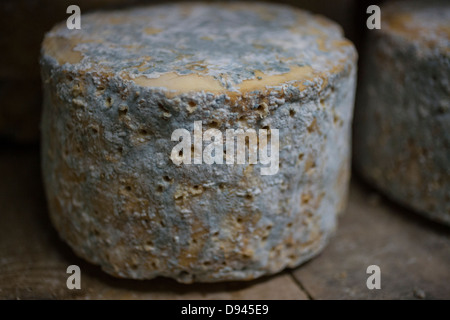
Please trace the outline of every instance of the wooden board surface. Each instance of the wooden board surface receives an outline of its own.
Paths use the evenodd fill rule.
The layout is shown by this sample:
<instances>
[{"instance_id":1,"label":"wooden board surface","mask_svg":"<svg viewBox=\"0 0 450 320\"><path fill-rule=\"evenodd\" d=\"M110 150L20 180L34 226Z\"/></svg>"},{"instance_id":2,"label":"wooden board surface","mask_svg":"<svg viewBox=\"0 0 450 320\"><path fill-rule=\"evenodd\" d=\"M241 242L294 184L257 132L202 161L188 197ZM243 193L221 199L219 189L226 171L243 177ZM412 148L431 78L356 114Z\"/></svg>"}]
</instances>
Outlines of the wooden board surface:
<instances>
[{"instance_id":1,"label":"wooden board surface","mask_svg":"<svg viewBox=\"0 0 450 320\"><path fill-rule=\"evenodd\" d=\"M5 147L0 150L0 299L228 299L435 299L450 299L450 229L430 222L393 204L389 201L379 196L371 189L355 179L352 183L348 210L341 216L337 232L324 252L316 258L300 267L274 276L264 277L255 281L184 285L169 279L161 278L145 281L138 281L113 278L94 266L75 256L71 249L61 241L48 219L46 203L40 175L39 150L35 147ZM369 290L366 286L366 268L374 263L381 268L381 290ZM66 286L66 267L73 264L81 268L81 290L69 290Z\"/></svg>"}]
</instances>

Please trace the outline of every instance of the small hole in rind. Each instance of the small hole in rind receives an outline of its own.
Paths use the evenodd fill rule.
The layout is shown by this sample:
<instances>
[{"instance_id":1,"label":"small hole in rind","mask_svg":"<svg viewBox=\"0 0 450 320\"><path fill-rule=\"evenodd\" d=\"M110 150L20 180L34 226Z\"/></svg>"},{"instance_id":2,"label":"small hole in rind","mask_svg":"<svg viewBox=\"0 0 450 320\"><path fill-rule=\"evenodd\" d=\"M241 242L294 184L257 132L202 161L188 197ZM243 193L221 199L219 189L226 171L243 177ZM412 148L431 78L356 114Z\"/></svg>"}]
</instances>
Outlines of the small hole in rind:
<instances>
[{"instance_id":1,"label":"small hole in rind","mask_svg":"<svg viewBox=\"0 0 450 320\"><path fill-rule=\"evenodd\" d=\"M126 115L128 111L128 107L124 106L123 106L119 108L119 116L124 116Z\"/></svg>"},{"instance_id":2,"label":"small hole in rind","mask_svg":"<svg viewBox=\"0 0 450 320\"><path fill-rule=\"evenodd\" d=\"M106 100L106 107L109 108L112 106L113 101L111 97L107 97Z\"/></svg>"}]
</instances>

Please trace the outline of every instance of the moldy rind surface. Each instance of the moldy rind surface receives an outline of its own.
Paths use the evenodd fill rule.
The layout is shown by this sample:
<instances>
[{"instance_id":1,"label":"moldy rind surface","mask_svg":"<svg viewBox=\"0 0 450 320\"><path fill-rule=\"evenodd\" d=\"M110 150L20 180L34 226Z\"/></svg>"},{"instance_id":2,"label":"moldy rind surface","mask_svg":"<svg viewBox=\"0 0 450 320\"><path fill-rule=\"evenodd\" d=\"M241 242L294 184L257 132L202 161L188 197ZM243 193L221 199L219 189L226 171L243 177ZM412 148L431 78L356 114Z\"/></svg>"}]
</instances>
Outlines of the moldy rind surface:
<instances>
[{"instance_id":1,"label":"moldy rind surface","mask_svg":"<svg viewBox=\"0 0 450 320\"><path fill-rule=\"evenodd\" d=\"M248 4L183 5L178 4L83 16L83 30L72 33L62 25L54 28L44 40L41 60L45 97L42 125L42 154L44 177L51 218L61 235L79 255L99 265L107 272L116 276L143 279L165 276L184 282L202 281L247 280L299 265L319 252L335 228L336 216L345 206L349 175L350 130L355 86L356 53L351 43L344 39L339 27L325 19L284 6ZM278 129L280 133L279 151L280 165L278 174L267 176L260 175L261 165L175 165L169 157L175 143L169 139L175 129L184 128L192 132L194 121L202 121L204 130L213 127L223 131L230 128Z\"/></svg>"}]
</instances>

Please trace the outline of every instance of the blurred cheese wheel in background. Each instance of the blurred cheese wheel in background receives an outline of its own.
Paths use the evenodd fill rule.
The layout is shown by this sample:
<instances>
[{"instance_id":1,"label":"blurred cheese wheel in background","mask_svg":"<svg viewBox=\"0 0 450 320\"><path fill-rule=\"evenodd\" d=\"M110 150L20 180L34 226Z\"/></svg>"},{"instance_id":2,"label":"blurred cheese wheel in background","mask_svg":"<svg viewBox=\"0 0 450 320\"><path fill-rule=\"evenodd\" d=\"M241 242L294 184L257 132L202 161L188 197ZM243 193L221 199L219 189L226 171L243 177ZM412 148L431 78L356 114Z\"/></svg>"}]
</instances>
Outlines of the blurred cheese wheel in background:
<instances>
[{"instance_id":1,"label":"blurred cheese wheel in background","mask_svg":"<svg viewBox=\"0 0 450 320\"><path fill-rule=\"evenodd\" d=\"M383 193L399 203L442 223L450 224L450 2L418 2L409 1L388 4L381 8L382 23L381 29L371 31L365 54L364 73L361 80L361 97L358 101L355 117L354 146L354 162L359 172Z\"/></svg>"}]
</instances>

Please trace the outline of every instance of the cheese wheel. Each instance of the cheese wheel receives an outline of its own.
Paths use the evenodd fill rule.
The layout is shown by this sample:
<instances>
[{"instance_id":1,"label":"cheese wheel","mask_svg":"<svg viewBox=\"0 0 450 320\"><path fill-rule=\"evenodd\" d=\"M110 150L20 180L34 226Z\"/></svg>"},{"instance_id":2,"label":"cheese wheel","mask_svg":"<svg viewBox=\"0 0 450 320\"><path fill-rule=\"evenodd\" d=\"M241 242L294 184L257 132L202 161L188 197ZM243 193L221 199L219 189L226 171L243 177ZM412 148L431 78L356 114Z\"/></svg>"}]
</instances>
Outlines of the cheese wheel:
<instances>
[{"instance_id":1,"label":"cheese wheel","mask_svg":"<svg viewBox=\"0 0 450 320\"><path fill-rule=\"evenodd\" d=\"M336 216L345 206L349 175L350 128L355 89L356 53L352 44L344 38L340 27L325 19L287 6L233 3L229 4L173 4L82 15L82 30L69 30L63 25L56 26L47 34L43 43L41 63L44 86L44 109L42 123L42 159L45 185L51 219L62 237L78 255L102 267L106 272L119 277L142 279L164 276L188 283L251 279L298 265L315 255L323 248L336 225ZM266 165L248 159L242 164L175 163L172 150L180 141L172 141L172 134L182 128L193 134L199 126L205 131L213 128L225 135L226 130L266 130L279 151L279 164L273 174L261 174ZM248 143L248 151L264 147L262 139L256 145Z\"/></svg>"},{"instance_id":2,"label":"cheese wheel","mask_svg":"<svg viewBox=\"0 0 450 320\"><path fill-rule=\"evenodd\" d=\"M373 35L368 44L366 67L361 87L361 96L355 116L355 160L357 168L365 178L394 200L437 221L450 225L450 23L450 4L446 2L430 2L424 3L408 1L390 4L382 8L382 25L380 30L370 31Z\"/></svg>"}]
</instances>

